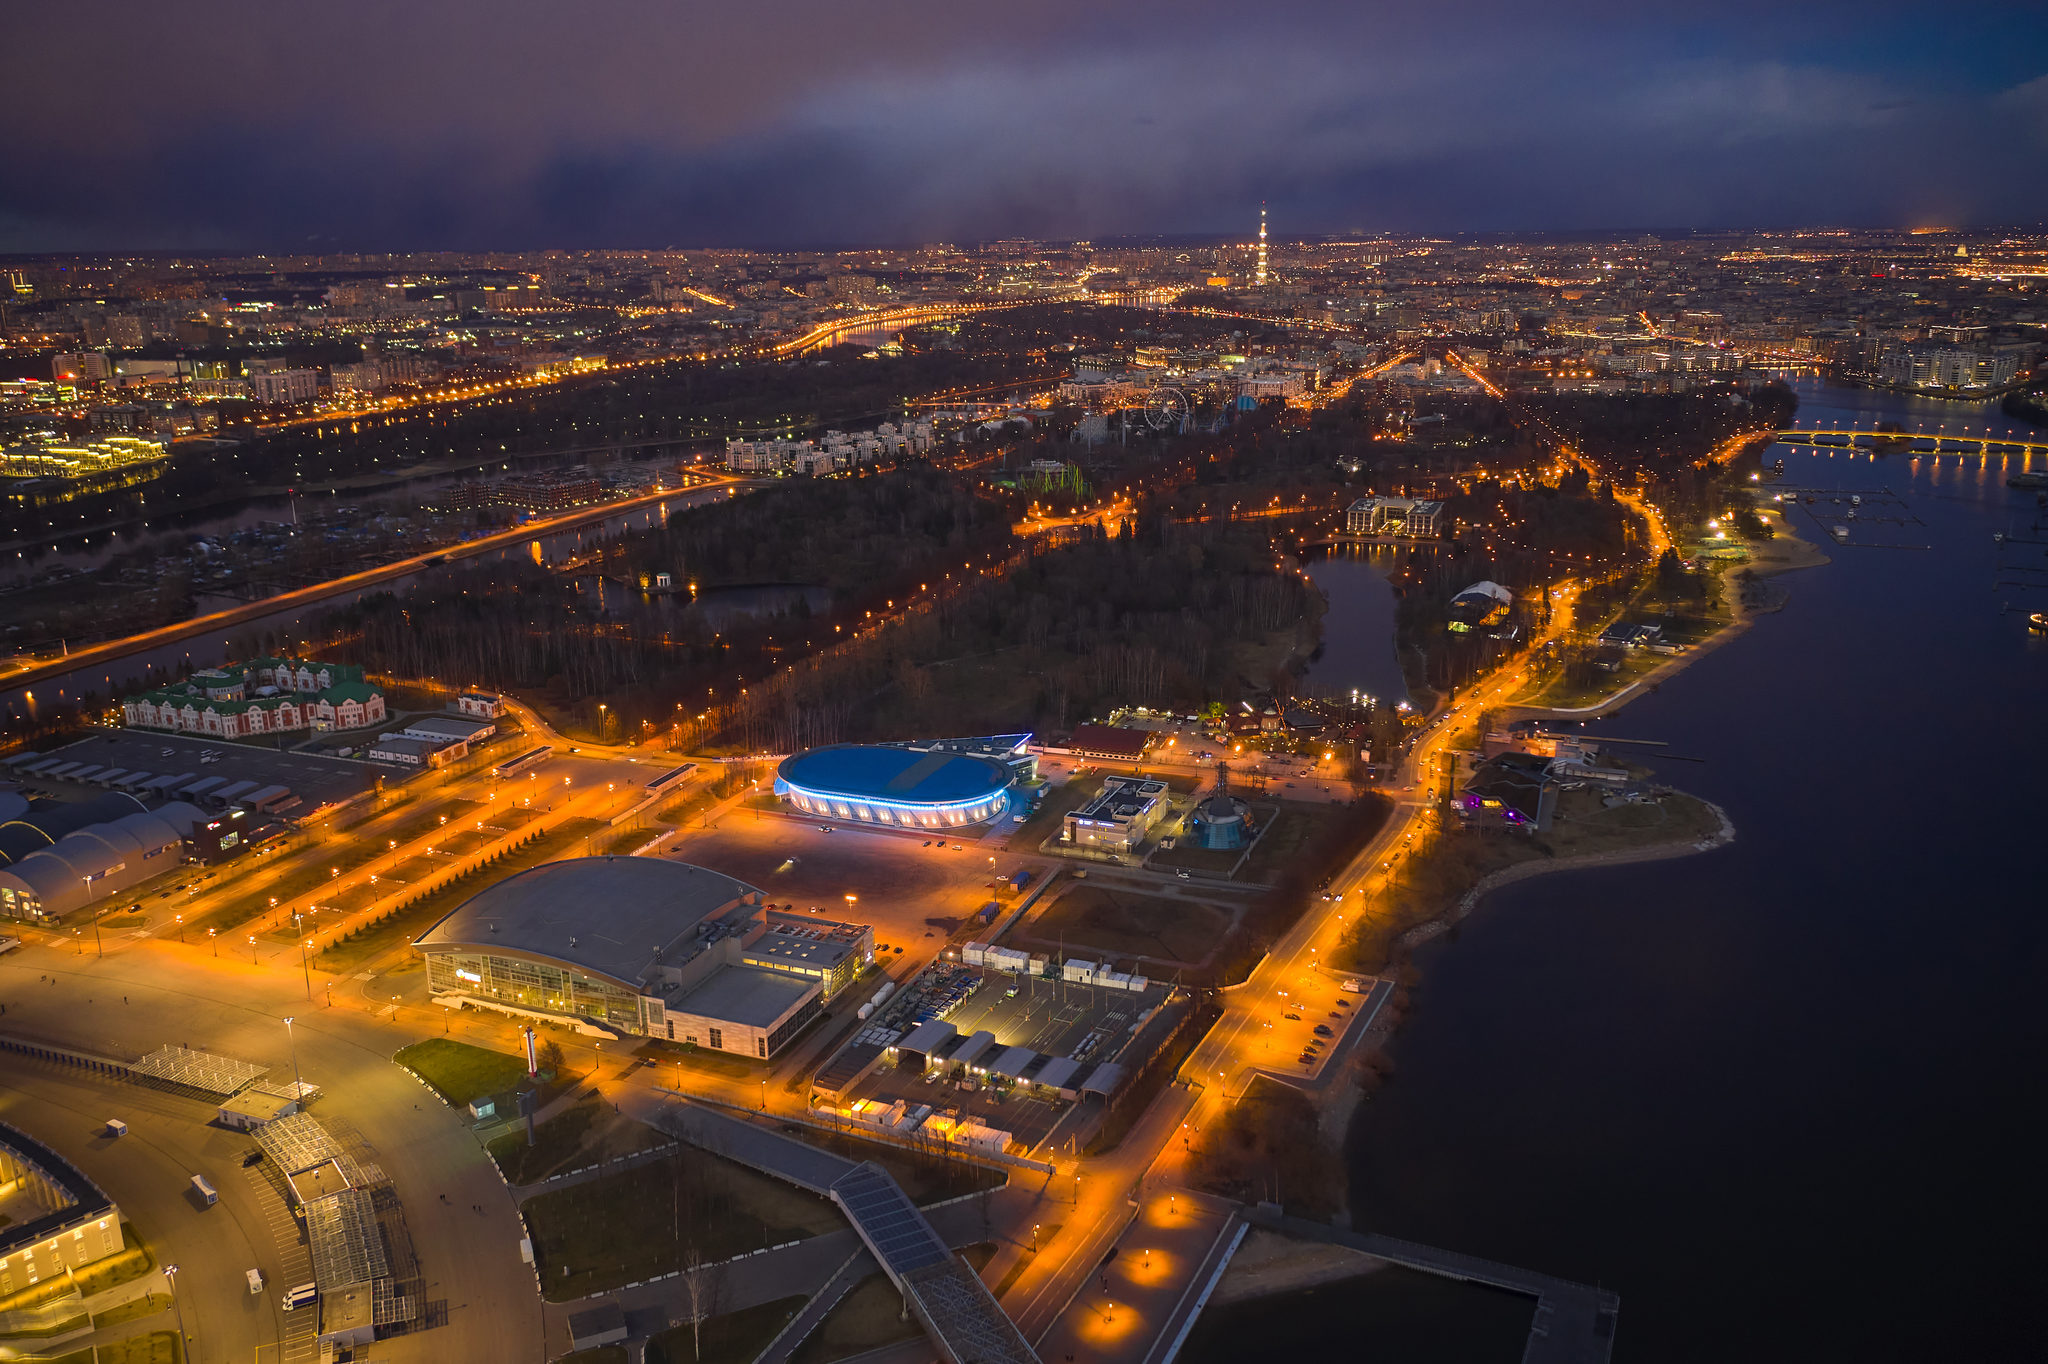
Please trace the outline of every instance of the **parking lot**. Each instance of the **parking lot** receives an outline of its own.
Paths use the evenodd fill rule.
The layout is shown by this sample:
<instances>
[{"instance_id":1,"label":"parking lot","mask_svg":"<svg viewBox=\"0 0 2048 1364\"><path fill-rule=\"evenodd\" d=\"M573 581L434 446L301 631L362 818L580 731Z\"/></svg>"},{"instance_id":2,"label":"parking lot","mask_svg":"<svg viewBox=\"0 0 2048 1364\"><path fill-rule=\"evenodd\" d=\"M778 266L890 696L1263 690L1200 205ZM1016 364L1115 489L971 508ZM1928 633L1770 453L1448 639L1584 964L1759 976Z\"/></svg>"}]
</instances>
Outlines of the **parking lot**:
<instances>
[{"instance_id":1,"label":"parking lot","mask_svg":"<svg viewBox=\"0 0 2048 1364\"><path fill-rule=\"evenodd\" d=\"M1119 1061L1140 1017L1164 1001L1169 987L1155 983L1141 994L1091 985L991 972L984 975L978 988L952 1012L948 1020L964 1035L983 1029L992 1032L1001 1046L1026 1046L1047 1055L1097 1061Z\"/></svg>"},{"instance_id":2,"label":"parking lot","mask_svg":"<svg viewBox=\"0 0 2048 1364\"><path fill-rule=\"evenodd\" d=\"M1132 1075L1149 1059L1135 1050L1142 1021L1171 994L1169 985L1155 982L1142 993L941 963L902 992L909 997L951 978L970 986L945 1018L963 1037L985 1029L994 1035L999 1049L1020 1045L1045 1055L1094 1062L1116 1062ZM1037 1148L1054 1134L1074 1104L1030 1085L992 1085L984 1080L951 1078L943 1066L920 1072L885 1064L855 1085L847 1098L905 1102L959 1112L1011 1133L1026 1149ZM911 1020L906 1018L891 1025L901 1027Z\"/></svg>"},{"instance_id":3,"label":"parking lot","mask_svg":"<svg viewBox=\"0 0 2048 1364\"><path fill-rule=\"evenodd\" d=\"M109 768L167 776L189 773L191 779L219 777L215 791L243 781L256 783L244 792L275 785L285 786L303 802L286 812L300 820L321 807L345 801L373 788L381 776L389 782L400 778L392 770L356 762L192 736L136 730L123 730L91 737L45 755ZM24 779L24 787L44 789L67 798L83 798L102 789L90 783L45 782L31 776Z\"/></svg>"}]
</instances>

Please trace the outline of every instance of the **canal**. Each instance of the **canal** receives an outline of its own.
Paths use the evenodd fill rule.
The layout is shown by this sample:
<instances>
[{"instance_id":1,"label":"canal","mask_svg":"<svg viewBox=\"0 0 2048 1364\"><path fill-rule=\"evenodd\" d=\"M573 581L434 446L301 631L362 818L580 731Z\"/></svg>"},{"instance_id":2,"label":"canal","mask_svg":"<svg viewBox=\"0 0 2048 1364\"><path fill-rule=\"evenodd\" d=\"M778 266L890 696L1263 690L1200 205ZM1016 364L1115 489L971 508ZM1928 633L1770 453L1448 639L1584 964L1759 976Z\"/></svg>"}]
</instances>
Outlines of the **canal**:
<instances>
[{"instance_id":1,"label":"canal","mask_svg":"<svg viewBox=\"0 0 2048 1364\"><path fill-rule=\"evenodd\" d=\"M2048 607L2048 556L1992 537L2035 518L2035 495L2004 486L2021 462L1800 451L1781 446L1789 484L1904 496L1925 551L1824 545L1833 562L1789 577L1790 604L1608 721L1599 732L1670 743L1665 778L1724 806L1740 831L1733 845L1695 858L1535 879L1490 896L1456 933L1421 950L1415 1011L1393 1043L1394 1078L1357 1111L1346 1146L1353 1216L1359 1226L1607 1286L1622 1295L1615 1360L2038 1359L2039 1228L2044 1208L2038 1072L2048 1031L2038 999L2048 964L2039 824L2027 783L2048 767L2048 642L2027 632L2024 613ZM1205 1323L1184 1358L1199 1364L1260 1354L1374 1353L1415 1361L1516 1359L1529 1313L1513 1299L1388 1274L1226 1311ZM1887 420L2023 434L1991 407L1928 402L1804 381L1799 424Z\"/></svg>"},{"instance_id":2,"label":"canal","mask_svg":"<svg viewBox=\"0 0 2048 1364\"><path fill-rule=\"evenodd\" d=\"M0 717L9 722L32 714L39 698L68 700L85 691L103 697L120 694L142 680L152 667L161 673L189 663L196 669L229 661L229 641L265 631L303 638L319 617L376 593L401 593L422 582L455 573L464 567L521 556L543 563L557 563L572 558L598 542L622 532L661 524L672 512L728 496L725 487L678 492L657 502L575 528L537 537L519 545L394 578L361 591L345 593L236 624L221 632L187 639L37 682L33 687L0 689Z\"/></svg>"}]
</instances>

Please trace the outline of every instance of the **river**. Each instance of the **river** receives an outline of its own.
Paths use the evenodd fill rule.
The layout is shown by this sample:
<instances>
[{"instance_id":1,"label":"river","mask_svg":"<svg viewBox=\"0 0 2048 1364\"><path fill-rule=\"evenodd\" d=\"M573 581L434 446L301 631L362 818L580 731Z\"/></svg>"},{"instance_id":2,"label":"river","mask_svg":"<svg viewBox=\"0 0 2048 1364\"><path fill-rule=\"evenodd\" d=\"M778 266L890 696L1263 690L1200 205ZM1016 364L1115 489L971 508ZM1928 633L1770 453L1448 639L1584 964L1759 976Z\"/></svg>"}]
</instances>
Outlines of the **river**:
<instances>
[{"instance_id":1,"label":"river","mask_svg":"<svg viewBox=\"0 0 2048 1364\"><path fill-rule=\"evenodd\" d=\"M2048 609L2042 545L1994 545L1993 534L2030 523L2036 499L2003 484L2021 462L1817 452L1781 447L1790 485L1902 494L1919 524L1890 532L1927 550L1825 545L1833 562L1786 578L1791 602L1597 729L1670 744L1662 776L1727 808L1740 833L1731 846L1694 858L1531 880L1489 897L1459 931L1421 950L1414 1013L1393 1042L1394 1079L1358 1109L1345 1150L1356 1225L1607 1286L1621 1294L1617 1361L2038 1359L2043 1176L2038 1075L2048 1031L2038 999L2048 962L2040 831L2026 784L2048 767L2048 643L2026 631L2023 612ZM1351 1285L1227 1310L1202 1325L1184 1358L1196 1364L1297 1350L1432 1361L1516 1359L1527 1307L1496 1295L1380 1274ZM1995 410L1829 386L1802 379L1800 425L1889 419L2027 436Z\"/></svg>"},{"instance_id":2,"label":"river","mask_svg":"<svg viewBox=\"0 0 2048 1364\"><path fill-rule=\"evenodd\" d=\"M228 640L266 630L288 634L307 631L318 617L376 593L401 593L422 582L459 571L464 567L519 556L550 564L573 557L595 542L627 530L648 528L662 522L673 511L728 496L723 487L686 491L579 528L541 536L520 545L395 578L362 591L341 594L295 609L288 609L235 625L220 633L194 637L81 671L42 680L32 688L12 687L0 691L0 716L10 721L32 714L39 697L68 699L83 690L105 697L122 692L143 678L150 668L168 672L189 661L195 669L229 661Z\"/></svg>"},{"instance_id":3,"label":"river","mask_svg":"<svg viewBox=\"0 0 2048 1364\"><path fill-rule=\"evenodd\" d=\"M1395 645L1395 595L1383 567L1400 551L1388 546L1339 545L1306 565L1306 573L1328 599L1322 646L1299 684L1303 695L1343 695L1352 690L1392 705L1408 699Z\"/></svg>"}]
</instances>

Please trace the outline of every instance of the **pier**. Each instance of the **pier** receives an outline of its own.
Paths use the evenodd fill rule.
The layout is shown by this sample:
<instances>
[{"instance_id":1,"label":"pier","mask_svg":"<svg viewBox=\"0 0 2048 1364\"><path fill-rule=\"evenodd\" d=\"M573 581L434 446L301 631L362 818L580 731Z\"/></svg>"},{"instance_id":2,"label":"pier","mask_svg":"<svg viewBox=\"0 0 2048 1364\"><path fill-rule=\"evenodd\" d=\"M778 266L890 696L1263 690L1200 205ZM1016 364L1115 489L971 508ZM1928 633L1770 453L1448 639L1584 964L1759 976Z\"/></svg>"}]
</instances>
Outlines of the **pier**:
<instances>
[{"instance_id":1,"label":"pier","mask_svg":"<svg viewBox=\"0 0 2048 1364\"><path fill-rule=\"evenodd\" d=\"M1446 1278L1488 1286L1537 1299L1522 1364L1605 1364L1610 1359L1620 1300L1615 1292L1374 1233L1361 1233L1285 1215L1272 1205L1262 1204L1246 1213L1247 1222L1299 1239L1320 1241L1354 1249L1380 1260Z\"/></svg>"}]
</instances>

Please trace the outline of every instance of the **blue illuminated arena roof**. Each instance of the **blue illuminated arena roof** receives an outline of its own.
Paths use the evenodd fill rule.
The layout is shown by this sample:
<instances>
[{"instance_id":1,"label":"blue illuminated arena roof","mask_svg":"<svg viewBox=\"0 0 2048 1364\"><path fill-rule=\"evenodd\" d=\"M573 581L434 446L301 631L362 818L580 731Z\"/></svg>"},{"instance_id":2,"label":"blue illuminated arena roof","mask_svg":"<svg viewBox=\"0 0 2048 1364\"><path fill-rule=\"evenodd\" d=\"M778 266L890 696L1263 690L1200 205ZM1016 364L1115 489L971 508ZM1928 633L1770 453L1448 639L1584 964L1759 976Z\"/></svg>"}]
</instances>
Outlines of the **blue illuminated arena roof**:
<instances>
[{"instance_id":1,"label":"blue illuminated arena roof","mask_svg":"<svg viewBox=\"0 0 2048 1364\"><path fill-rule=\"evenodd\" d=\"M816 795L908 805L939 805L970 801L1002 791L1013 779L1006 764L986 758L955 752L925 752L905 747L850 745L820 747L788 758L778 767L778 781Z\"/></svg>"}]
</instances>

